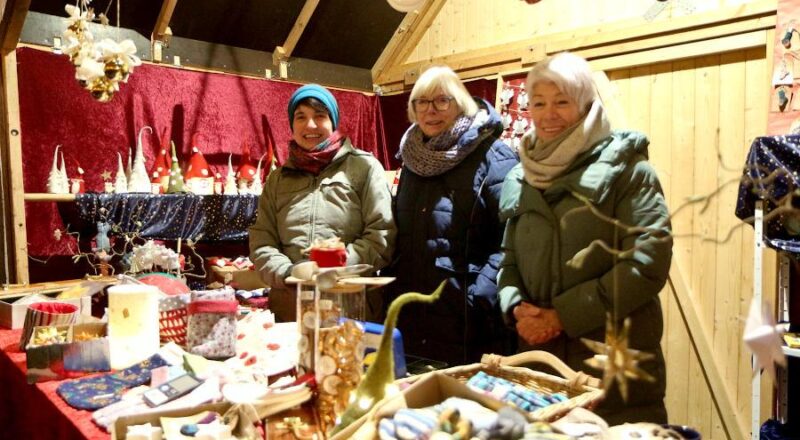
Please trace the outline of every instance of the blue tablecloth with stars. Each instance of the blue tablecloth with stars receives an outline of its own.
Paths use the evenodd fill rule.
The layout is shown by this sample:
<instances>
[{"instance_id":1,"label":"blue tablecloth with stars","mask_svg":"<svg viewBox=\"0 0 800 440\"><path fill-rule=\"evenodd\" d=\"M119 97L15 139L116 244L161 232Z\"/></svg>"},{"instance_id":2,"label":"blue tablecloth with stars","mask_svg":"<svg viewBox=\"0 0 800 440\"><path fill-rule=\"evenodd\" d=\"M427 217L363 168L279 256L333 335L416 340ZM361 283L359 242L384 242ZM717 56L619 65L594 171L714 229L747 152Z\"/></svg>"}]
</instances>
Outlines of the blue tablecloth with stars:
<instances>
[{"instance_id":1,"label":"blue tablecloth with stars","mask_svg":"<svg viewBox=\"0 0 800 440\"><path fill-rule=\"evenodd\" d=\"M74 203L60 203L59 208L63 219L71 231L78 231L90 237L97 233L98 224L109 224L111 234L138 234L141 238L167 240L185 239L215 241L247 240L249 226L254 223L257 210L258 197L254 195L215 195L173 194L159 195L139 193L119 194L106 194L88 193L77 195Z\"/></svg>"},{"instance_id":2,"label":"blue tablecloth with stars","mask_svg":"<svg viewBox=\"0 0 800 440\"><path fill-rule=\"evenodd\" d=\"M735 216L752 225L756 200L763 200L765 220L764 237L767 245L779 250L800 254L800 199L800 175L800 135L785 135L781 136L759 137L753 141L744 166L743 174L740 183Z\"/></svg>"}]
</instances>

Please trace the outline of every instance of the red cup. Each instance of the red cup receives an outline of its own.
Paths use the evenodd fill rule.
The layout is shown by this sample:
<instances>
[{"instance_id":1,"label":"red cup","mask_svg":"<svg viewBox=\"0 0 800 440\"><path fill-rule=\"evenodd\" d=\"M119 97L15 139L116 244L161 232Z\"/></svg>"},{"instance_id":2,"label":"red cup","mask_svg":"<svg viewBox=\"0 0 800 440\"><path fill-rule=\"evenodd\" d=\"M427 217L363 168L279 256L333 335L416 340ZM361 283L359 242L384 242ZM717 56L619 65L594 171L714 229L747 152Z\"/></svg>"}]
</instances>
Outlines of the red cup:
<instances>
[{"instance_id":1,"label":"red cup","mask_svg":"<svg viewBox=\"0 0 800 440\"><path fill-rule=\"evenodd\" d=\"M347 258L347 254L346 249L342 248L338 249L312 249L310 252L310 260L315 261L320 268L331 267L339 267L346 266Z\"/></svg>"}]
</instances>

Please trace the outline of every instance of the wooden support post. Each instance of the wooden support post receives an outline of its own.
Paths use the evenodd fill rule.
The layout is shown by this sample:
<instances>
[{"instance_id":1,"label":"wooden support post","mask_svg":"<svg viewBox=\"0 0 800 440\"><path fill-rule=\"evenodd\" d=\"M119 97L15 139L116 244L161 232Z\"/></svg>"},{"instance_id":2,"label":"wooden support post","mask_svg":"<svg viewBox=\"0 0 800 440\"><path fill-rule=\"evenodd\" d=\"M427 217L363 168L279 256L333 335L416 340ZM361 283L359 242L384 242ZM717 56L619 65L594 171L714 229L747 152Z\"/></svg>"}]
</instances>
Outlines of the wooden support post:
<instances>
[{"instance_id":1,"label":"wooden support post","mask_svg":"<svg viewBox=\"0 0 800 440\"><path fill-rule=\"evenodd\" d=\"M297 18L293 27L282 46L277 46L273 52L273 64L279 66L281 61L287 60L291 55L302 34L310 20L313 13L319 3L319 0L307 0Z\"/></svg>"},{"instance_id":2,"label":"wooden support post","mask_svg":"<svg viewBox=\"0 0 800 440\"><path fill-rule=\"evenodd\" d=\"M31 0L7 0L2 7L2 20L0 24L0 37L2 41L2 49L0 53L0 78L2 82L2 92L0 99L0 111L6 116L0 119L0 190L2 194L2 211L4 215L0 218L3 238L4 282L29 283L27 245L21 151L21 132L19 112L19 102L17 76L17 64L15 50Z\"/></svg>"},{"instance_id":3,"label":"wooden support post","mask_svg":"<svg viewBox=\"0 0 800 440\"><path fill-rule=\"evenodd\" d=\"M670 270L669 283L669 290L673 293L676 304L686 327L690 341L697 357L715 407L724 429L729 439L746 439L741 424L738 418L736 408L731 398L726 384L714 359L713 348L705 332L701 321L690 295L689 289L685 282L677 261L673 258Z\"/></svg>"}]
</instances>

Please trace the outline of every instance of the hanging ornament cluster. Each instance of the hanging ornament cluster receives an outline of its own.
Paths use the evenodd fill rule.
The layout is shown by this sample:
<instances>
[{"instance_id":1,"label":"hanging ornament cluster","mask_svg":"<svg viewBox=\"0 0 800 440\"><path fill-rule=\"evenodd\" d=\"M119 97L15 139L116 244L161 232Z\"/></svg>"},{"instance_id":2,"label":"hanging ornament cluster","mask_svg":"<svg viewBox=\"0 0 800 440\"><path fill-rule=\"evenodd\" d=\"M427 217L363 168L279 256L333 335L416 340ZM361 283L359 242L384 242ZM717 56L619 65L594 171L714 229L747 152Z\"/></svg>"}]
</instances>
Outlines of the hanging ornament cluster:
<instances>
[{"instance_id":1,"label":"hanging ornament cluster","mask_svg":"<svg viewBox=\"0 0 800 440\"><path fill-rule=\"evenodd\" d=\"M95 42L94 37L88 28L88 23L98 21L105 25L109 24L105 13L95 17L93 8L89 7L91 0L78 0L75 5L69 4L64 7L69 16L67 29L63 33L65 45L62 52L69 57L76 70L76 78L81 86L91 93L92 97L101 102L109 102L119 89L119 83L127 81L135 66L141 65L141 60L136 55L136 47L132 40L128 39L118 42L108 38ZM117 27L119 27L119 3L117 3Z\"/></svg>"}]
</instances>

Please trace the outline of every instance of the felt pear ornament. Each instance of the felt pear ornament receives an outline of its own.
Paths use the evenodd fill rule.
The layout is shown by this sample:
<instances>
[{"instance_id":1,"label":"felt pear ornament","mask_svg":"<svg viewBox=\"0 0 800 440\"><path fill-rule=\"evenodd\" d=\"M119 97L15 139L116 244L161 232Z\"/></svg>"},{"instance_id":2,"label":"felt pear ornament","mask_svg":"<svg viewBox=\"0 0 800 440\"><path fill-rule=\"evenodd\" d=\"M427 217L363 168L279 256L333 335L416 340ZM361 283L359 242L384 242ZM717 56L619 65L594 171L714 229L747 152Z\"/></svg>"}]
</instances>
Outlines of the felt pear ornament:
<instances>
[{"instance_id":1,"label":"felt pear ornament","mask_svg":"<svg viewBox=\"0 0 800 440\"><path fill-rule=\"evenodd\" d=\"M443 290L447 280L443 280L433 293L429 295L413 292L402 294L393 301L389 307L384 325L384 330L375 360L370 366L355 392L351 402L341 417L341 421L332 431L329 435L333 435L344 429L365 414L379 401L385 396L387 387L394 381L393 334L400 311L406 304L414 302L432 303L438 300Z\"/></svg>"},{"instance_id":2,"label":"felt pear ornament","mask_svg":"<svg viewBox=\"0 0 800 440\"><path fill-rule=\"evenodd\" d=\"M170 173L169 182L167 192L168 194L179 193L184 192L184 182L183 177L180 166L177 159L175 144L171 140L172 162Z\"/></svg>"}]
</instances>

